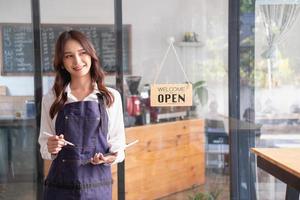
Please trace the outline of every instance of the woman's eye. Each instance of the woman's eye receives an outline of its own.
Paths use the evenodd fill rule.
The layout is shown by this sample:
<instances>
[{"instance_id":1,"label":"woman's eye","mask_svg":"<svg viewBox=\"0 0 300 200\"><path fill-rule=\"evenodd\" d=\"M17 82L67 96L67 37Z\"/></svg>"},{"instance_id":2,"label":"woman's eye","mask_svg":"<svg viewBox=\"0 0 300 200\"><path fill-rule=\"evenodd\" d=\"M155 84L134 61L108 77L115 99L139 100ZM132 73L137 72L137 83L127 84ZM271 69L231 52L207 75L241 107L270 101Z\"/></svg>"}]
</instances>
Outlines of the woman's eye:
<instances>
[{"instance_id":1,"label":"woman's eye","mask_svg":"<svg viewBox=\"0 0 300 200\"><path fill-rule=\"evenodd\" d=\"M82 52L80 52L80 55L84 55L88 53L85 51Z\"/></svg>"},{"instance_id":2,"label":"woman's eye","mask_svg":"<svg viewBox=\"0 0 300 200\"><path fill-rule=\"evenodd\" d=\"M65 55L65 57L66 59L71 58L72 58L72 55Z\"/></svg>"}]
</instances>

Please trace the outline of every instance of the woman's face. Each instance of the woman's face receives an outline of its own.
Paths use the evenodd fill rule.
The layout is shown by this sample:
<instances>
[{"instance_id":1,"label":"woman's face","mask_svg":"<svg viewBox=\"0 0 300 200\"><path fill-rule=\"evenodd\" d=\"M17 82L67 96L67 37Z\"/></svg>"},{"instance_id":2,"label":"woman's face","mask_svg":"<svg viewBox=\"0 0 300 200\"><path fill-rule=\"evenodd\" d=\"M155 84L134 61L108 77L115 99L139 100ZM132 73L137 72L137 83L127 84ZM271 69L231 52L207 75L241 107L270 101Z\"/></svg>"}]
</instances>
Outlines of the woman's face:
<instances>
[{"instance_id":1,"label":"woman's face","mask_svg":"<svg viewBox=\"0 0 300 200\"><path fill-rule=\"evenodd\" d=\"M63 63L65 68L71 75L71 77L76 78L87 76L90 76L89 73L91 66L91 56L87 54L86 50L82 47L80 43L75 40L72 39L67 41L65 45L63 59Z\"/></svg>"}]
</instances>

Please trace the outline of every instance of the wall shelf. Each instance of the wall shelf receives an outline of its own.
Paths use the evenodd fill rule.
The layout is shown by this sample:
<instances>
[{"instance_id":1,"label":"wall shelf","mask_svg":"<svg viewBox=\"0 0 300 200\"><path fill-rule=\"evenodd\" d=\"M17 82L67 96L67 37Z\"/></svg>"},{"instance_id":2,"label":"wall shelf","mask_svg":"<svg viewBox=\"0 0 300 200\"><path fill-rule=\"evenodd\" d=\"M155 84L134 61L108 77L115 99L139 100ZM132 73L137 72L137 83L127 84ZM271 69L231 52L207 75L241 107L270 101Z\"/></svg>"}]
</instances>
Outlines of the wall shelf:
<instances>
[{"instance_id":1,"label":"wall shelf","mask_svg":"<svg viewBox=\"0 0 300 200\"><path fill-rule=\"evenodd\" d=\"M202 42L175 42L174 45L180 47L203 47L204 45L204 43Z\"/></svg>"}]
</instances>

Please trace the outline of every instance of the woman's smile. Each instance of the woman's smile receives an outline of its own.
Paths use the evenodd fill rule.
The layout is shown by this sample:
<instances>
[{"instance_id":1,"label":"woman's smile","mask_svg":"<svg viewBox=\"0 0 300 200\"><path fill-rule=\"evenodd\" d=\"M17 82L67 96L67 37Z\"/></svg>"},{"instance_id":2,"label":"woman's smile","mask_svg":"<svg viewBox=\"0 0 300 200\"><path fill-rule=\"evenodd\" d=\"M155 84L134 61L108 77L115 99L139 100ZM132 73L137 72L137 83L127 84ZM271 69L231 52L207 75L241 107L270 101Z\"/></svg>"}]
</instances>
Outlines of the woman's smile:
<instances>
[{"instance_id":1,"label":"woman's smile","mask_svg":"<svg viewBox=\"0 0 300 200\"><path fill-rule=\"evenodd\" d=\"M76 65L78 66L75 66L74 65L73 70L78 71L80 71L88 65Z\"/></svg>"}]
</instances>

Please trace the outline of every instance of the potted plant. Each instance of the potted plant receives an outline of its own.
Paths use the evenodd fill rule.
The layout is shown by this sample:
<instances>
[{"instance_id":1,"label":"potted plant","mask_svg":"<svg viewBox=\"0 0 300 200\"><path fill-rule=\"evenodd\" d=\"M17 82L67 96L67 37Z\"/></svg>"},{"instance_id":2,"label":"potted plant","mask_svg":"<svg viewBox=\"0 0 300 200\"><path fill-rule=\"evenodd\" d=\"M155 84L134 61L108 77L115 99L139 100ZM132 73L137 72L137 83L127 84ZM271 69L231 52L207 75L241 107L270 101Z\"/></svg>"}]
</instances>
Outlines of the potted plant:
<instances>
[{"instance_id":1,"label":"potted plant","mask_svg":"<svg viewBox=\"0 0 300 200\"><path fill-rule=\"evenodd\" d=\"M208 193L199 192L197 193L193 196L189 196L189 200L214 200L210 194Z\"/></svg>"},{"instance_id":2,"label":"potted plant","mask_svg":"<svg viewBox=\"0 0 300 200\"><path fill-rule=\"evenodd\" d=\"M205 81L200 80L192 84L193 86L193 104L190 109L190 115L193 116L197 116L199 115L198 111L201 107L206 105L208 101L208 91L206 85L205 86Z\"/></svg>"},{"instance_id":3,"label":"potted plant","mask_svg":"<svg viewBox=\"0 0 300 200\"><path fill-rule=\"evenodd\" d=\"M214 190L209 192L198 192L193 196L189 196L189 200L218 200L219 197L222 192L222 190L218 188Z\"/></svg>"},{"instance_id":4,"label":"potted plant","mask_svg":"<svg viewBox=\"0 0 300 200\"><path fill-rule=\"evenodd\" d=\"M201 80L199 81L198 81L194 83L193 84L193 92L195 97L197 97L198 102L203 106L207 104L208 100L208 91L205 84L205 81Z\"/></svg>"}]
</instances>

